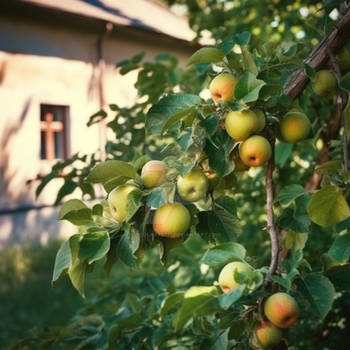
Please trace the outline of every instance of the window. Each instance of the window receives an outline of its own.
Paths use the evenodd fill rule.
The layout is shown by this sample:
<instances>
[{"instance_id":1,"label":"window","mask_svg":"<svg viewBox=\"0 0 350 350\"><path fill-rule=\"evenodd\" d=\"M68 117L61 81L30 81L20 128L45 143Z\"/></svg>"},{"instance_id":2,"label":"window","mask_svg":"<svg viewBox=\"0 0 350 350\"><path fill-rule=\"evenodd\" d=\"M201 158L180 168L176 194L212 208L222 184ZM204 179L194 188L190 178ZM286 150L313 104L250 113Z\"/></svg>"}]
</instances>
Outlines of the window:
<instances>
[{"instance_id":1,"label":"window","mask_svg":"<svg viewBox=\"0 0 350 350\"><path fill-rule=\"evenodd\" d=\"M46 105L40 105L40 127L41 137L40 158L45 160L62 159L66 159L68 154L67 148L67 125L69 108L68 106Z\"/></svg>"}]
</instances>

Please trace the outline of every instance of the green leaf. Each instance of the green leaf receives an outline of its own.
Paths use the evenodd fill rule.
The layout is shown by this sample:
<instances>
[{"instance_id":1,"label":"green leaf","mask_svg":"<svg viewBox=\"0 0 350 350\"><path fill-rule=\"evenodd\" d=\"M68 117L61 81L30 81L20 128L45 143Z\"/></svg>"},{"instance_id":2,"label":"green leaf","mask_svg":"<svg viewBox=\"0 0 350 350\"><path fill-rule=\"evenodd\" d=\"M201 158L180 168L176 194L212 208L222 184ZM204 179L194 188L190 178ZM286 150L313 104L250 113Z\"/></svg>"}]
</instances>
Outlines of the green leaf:
<instances>
[{"instance_id":1,"label":"green leaf","mask_svg":"<svg viewBox=\"0 0 350 350\"><path fill-rule=\"evenodd\" d=\"M339 172L342 168L342 163L340 160L337 160L333 161L329 161L317 166L314 170L322 174L327 175Z\"/></svg>"},{"instance_id":2,"label":"green leaf","mask_svg":"<svg viewBox=\"0 0 350 350\"><path fill-rule=\"evenodd\" d=\"M334 285L337 290L341 290L350 291L350 264L348 264L344 265L336 266L330 269L326 272L326 275Z\"/></svg>"},{"instance_id":3,"label":"green leaf","mask_svg":"<svg viewBox=\"0 0 350 350\"><path fill-rule=\"evenodd\" d=\"M204 128L206 132L209 136L213 136L217 130L219 123L219 116L215 114L208 116L200 122L200 125Z\"/></svg>"},{"instance_id":4,"label":"green leaf","mask_svg":"<svg viewBox=\"0 0 350 350\"><path fill-rule=\"evenodd\" d=\"M282 142L278 142L276 146L275 155L275 160L277 164L281 167L285 167L284 166L292 155L293 144L284 143Z\"/></svg>"},{"instance_id":5,"label":"green leaf","mask_svg":"<svg viewBox=\"0 0 350 350\"><path fill-rule=\"evenodd\" d=\"M94 166L87 178L87 181L93 183L104 183L118 176L122 176L133 179L136 177L136 171L134 167L128 163L123 161L115 160L109 160L98 164Z\"/></svg>"},{"instance_id":6,"label":"green leaf","mask_svg":"<svg viewBox=\"0 0 350 350\"><path fill-rule=\"evenodd\" d=\"M304 67L308 77L310 78L314 78L316 74L316 73L315 69L308 64L304 63Z\"/></svg>"},{"instance_id":7,"label":"green leaf","mask_svg":"<svg viewBox=\"0 0 350 350\"><path fill-rule=\"evenodd\" d=\"M232 290L227 293L225 293L218 297L218 303L221 308L225 310L228 310L234 302L235 303L241 297L244 291L246 286L245 285L241 285L233 290Z\"/></svg>"},{"instance_id":8,"label":"green leaf","mask_svg":"<svg viewBox=\"0 0 350 350\"><path fill-rule=\"evenodd\" d=\"M348 218L350 215L350 209L342 193L342 190L336 186L328 185L313 194L307 208L308 213L312 221L319 225L323 227L329 227Z\"/></svg>"},{"instance_id":9,"label":"green leaf","mask_svg":"<svg viewBox=\"0 0 350 350\"><path fill-rule=\"evenodd\" d=\"M230 138L226 132L219 132L212 137L214 138L207 138L205 146L204 151L207 155L209 159L209 164L210 168L216 172L220 176L225 176L231 173L233 169L232 161L229 160L229 154L232 148L232 138ZM217 155L220 154L220 157Z\"/></svg>"},{"instance_id":10,"label":"green leaf","mask_svg":"<svg viewBox=\"0 0 350 350\"><path fill-rule=\"evenodd\" d=\"M224 265L232 261L243 261L245 257L246 253L246 249L241 245L237 243L233 242L225 243L216 246L206 251L204 255L201 260L201 262L210 266L215 267Z\"/></svg>"},{"instance_id":11,"label":"green leaf","mask_svg":"<svg viewBox=\"0 0 350 350\"><path fill-rule=\"evenodd\" d=\"M73 191L77 188L78 184L74 181L73 182L70 178L66 178L63 185L62 185L57 194L56 199L54 205L56 205L60 203L63 198L69 194L73 193Z\"/></svg>"},{"instance_id":12,"label":"green leaf","mask_svg":"<svg viewBox=\"0 0 350 350\"><path fill-rule=\"evenodd\" d=\"M197 95L185 94L179 94L175 95L169 95L159 100L158 103L152 106L147 115L146 122L146 130L153 134L160 134L166 125L168 121L174 116L175 120L179 114L182 117L179 119L186 117L191 109L193 107L200 103L201 99Z\"/></svg>"},{"instance_id":13,"label":"green leaf","mask_svg":"<svg viewBox=\"0 0 350 350\"><path fill-rule=\"evenodd\" d=\"M235 90L235 96L237 100L239 100L244 103L252 102L257 100L259 95L260 90L265 84L265 82L256 78L255 75L250 72L247 71L241 76L236 85Z\"/></svg>"},{"instance_id":14,"label":"green leaf","mask_svg":"<svg viewBox=\"0 0 350 350\"><path fill-rule=\"evenodd\" d=\"M284 245L289 249L298 250L303 250L308 239L308 234L306 233L298 233L291 231L289 232L288 232L284 239Z\"/></svg>"},{"instance_id":15,"label":"green leaf","mask_svg":"<svg viewBox=\"0 0 350 350\"><path fill-rule=\"evenodd\" d=\"M58 251L56 255L53 273L52 279L52 283L58 280L64 271L66 273L71 265L71 254L70 249L69 240L66 240L61 246Z\"/></svg>"},{"instance_id":16,"label":"green leaf","mask_svg":"<svg viewBox=\"0 0 350 350\"><path fill-rule=\"evenodd\" d=\"M238 45L243 46L248 44L250 40L251 36L251 35L248 31L244 31L244 32L237 34L234 37L235 40Z\"/></svg>"},{"instance_id":17,"label":"green leaf","mask_svg":"<svg viewBox=\"0 0 350 350\"><path fill-rule=\"evenodd\" d=\"M72 263L68 271L69 276L73 286L79 292L82 297L85 297L84 288L85 277L87 262L79 259L79 255L80 243L83 235L79 234L75 234L69 238L69 243L71 255L71 259Z\"/></svg>"},{"instance_id":18,"label":"green leaf","mask_svg":"<svg viewBox=\"0 0 350 350\"><path fill-rule=\"evenodd\" d=\"M85 297L84 287L85 279L87 262L85 261L81 261L77 260L76 263L73 264L68 273L72 284L74 287L80 294L84 299Z\"/></svg>"},{"instance_id":19,"label":"green leaf","mask_svg":"<svg viewBox=\"0 0 350 350\"><path fill-rule=\"evenodd\" d=\"M222 61L225 55L224 51L218 48L208 47L203 47L198 50L191 56L187 62L187 65L189 65L201 63L216 63Z\"/></svg>"},{"instance_id":20,"label":"green leaf","mask_svg":"<svg viewBox=\"0 0 350 350\"><path fill-rule=\"evenodd\" d=\"M276 275L272 275L271 278L273 281L279 284L286 289L289 290L291 286L291 282L290 279L281 277L281 276Z\"/></svg>"},{"instance_id":21,"label":"green leaf","mask_svg":"<svg viewBox=\"0 0 350 350\"><path fill-rule=\"evenodd\" d=\"M96 123L98 123L107 117L108 115L105 111L101 109L102 110L100 110L92 115L91 117L90 115L89 122L88 120L87 125L88 127Z\"/></svg>"},{"instance_id":22,"label":"green leaf","mask_svg":"<svg viewBox=\"0 0 350 350\"><path fill-rule=\"evenodd\" d=\"M158 208L167 202L167 191L162 187L157 187L159 188L155 188L151 191L147 197L147 205L150 207L154 208Z\"/></svg>"},{"instance_id":23,"label":"green leaf","mask_svg":"<svg viewBox=\"0 0 350 350\"><path fill-rule=\"evenodd\" d=\"M293 184L282 188L277 198L277 202L278 201L283 205L287 206L291 204L295 199L304 193L304 189L301 185L297 184Z\"/></svg>"},{"instance_id":24,"label":"green leaf","mask_svg":"<svg viewBox=\"0 0 350 350\"><path fill-rule=\"evenodd\" d=\"M103 183L104 188L108 194L110 192L115 188L126 183L130 178L128 177L122 176L118 176L113 178L112 178L107 181Z\"/></svg>"},{"instance_id":25,"label":"green leaf","mask_svg":"<svg viewBox=\"0 0 350 350\"><path fill-rule=\"evenodd\" d=\"M306 275L302 280L299 285L302 292L311 305L310 309L322 319L325 317L331 308L335 297L335 290L333 285L328 278L319 273L314 273Z\"/></svg>"},{"instance_id":26,"label":"green leaf","mask_svg":"<svg viewBox=\"0 0 350 350\"><path fill-rule=\"evenodd\" d=\"M293 43L293 44L290 45L287 49L282 52L282 55L288 57L296 56L295 55L297 51L297 45Z\"/></svg>"},{"instance_id":27,"label":"green leaf","mask_svg":"<svg viewBox=\"0 0 350 350\"><path fill-rule=\"evenodd\" d=\"M184 298L184 292L178 292L171 294L164 299L161 306L160 311L160 316L163 318L172 311L178 307L181 302L182 304L182 302Z\"/></svg>"},{"instance_id":28,"label":"green leaf","mask_svg":"<svg viewBox=\"0 0 350 350\"><path fill-rule=\"evenodd\" d=\"M226 330L216 339L214 344L210 347L210 350L220 350L229 349L229 330Z\"/></svg>"},{"instance_id":29,"label":"green leaf","mask_svg":"<svg viewBox=\"0 0 350 350\"><path fill-rule=\"evenodd\" d=\"M58 220L65 220L69 221L73 224L78 226L86 224L92 221L92 213L90 209L81 201L77 199L71 199L62 205L58 215Z\"/></svg>"},{"instance_id":30,"label":"green leaf","mask_svg":"<svg viewBox=\"0 0 350 350\"><path fill-rule=\"evenodd\" d=\"M117 257L124 263L129 266L134 267L136 266L137 261L134 255L134 254L137 250L139 248L140 242L140 234L137 232L132 232L125 231L120 239L118 244L117 247Z\"/></svg>"},{"instance_id":31,"label":"green leaf","mask_svg":"<svg viewBox=\"0 0 350 350\"><path fill-rule=\"evenodd\" d=\"M142 313L136 313L138 314L133 314L127 317L114 321L114 325L110 328L108 335L108 346L107 350L114 350L117 348L116 345L119 344L122 332L134 329L140 326L144 320L144 315L140 314Z\"/></svg>"},{"instance_id":32,"label":"green leaf","mask_svg":"<svg viewBox=\"0 0 350 350\"><path fill-rule=\"evenodd\" d=\"M250 72L255 76L259 75L258 74L258 70L254 60L247 46L241 46L242 54L243 58L243 62L245 71Z\"/></svg>"},{"instance_id":33,"label":"green leaf","mask_svg":"<svg viewBox=\"0 0 350 350\"><path fill-rule=\"evenodd\" d=\"M173 125L179 121L182 120L193 117L196 115L196 110L195 106L193 106L186 109L185 109L178 113L171 116L166 122L161 131L161 134L163 134Z\"/></svg>"},{"instance_id":34,"label":"green leaf","mask_svg":"<svg viewBox=\"0 0 350 350\"><path fill-rule=\"evenodd\" d=\"M110 247L110 239L107 231L98 231L96 232L88 233L84 234L80 243L79 255L79 259L86 260L90 263L102 259L107 253Z\"/></svg>"},{"instance_id":35,"label":"green leaf","mask_svg":"<svg viewBox=\"0 0 350 350\"><path fill-rule=\"evenodd\" d=\"M127 201L126 212L126 216L125 220L127 221L131 219L140 207L142 203L142 199L143 193L142 191L136 188L137 189L133 190L129 193L128 193L126 201Z\"/></svg>"},{"instance_id":36,"label":"green leaf","mask_svg":"<svg viewBox=\"0 0 350 350\"><path fill-rule=\"evenodd\" d=\"M350 233L348 233L336 238L336 239L333 243L328 252L331 257L336 261L339 262L343 262L347 260L350 256Z\"/></svg>"},{"instance_id":37,"label":"green leaf","mask_svg":"<svg viewBox=\"0 0 350 350\"><path fill-rule=\"evenodd\" d=\"M340 80L339 84L342 89L343 87L343 89L348 91L349 93L350 91L350 72L349 72L343 76L342 77Z\"/></svg>"},{"instance_id":38,"label":"green leaf","mask_svg":"<svg viewBox=\"0 0 350 350\"><path fill-rule=\"evenodd\" d=\"M176 333L177 332L183 329L188 321L192 318L196 316L201 316L211 314L217 312L217 308L216 297L210 294L203 294L198 296L189 298L184 298L184 301L182 305L175 315L173 319L173 325Z\"/></svg>"},{"instance_id":39,"label":"green leaf","mask_svg":"<svg viewBox=\"0 0 350 350\"><path fill-rule=\"evenodd\" d=\"M179 145L182 149L186 151L193 143L193 136L191 131L186 131L176 140Z\"/></svg>"}]
</instances>

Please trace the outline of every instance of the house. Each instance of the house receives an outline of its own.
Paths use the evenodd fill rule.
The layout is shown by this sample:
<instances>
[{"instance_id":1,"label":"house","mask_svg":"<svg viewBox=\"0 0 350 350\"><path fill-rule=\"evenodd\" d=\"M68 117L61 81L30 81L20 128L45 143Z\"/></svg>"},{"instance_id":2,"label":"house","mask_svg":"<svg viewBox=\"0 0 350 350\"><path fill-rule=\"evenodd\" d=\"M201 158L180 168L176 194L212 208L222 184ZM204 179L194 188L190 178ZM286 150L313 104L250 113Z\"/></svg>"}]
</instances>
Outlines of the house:
<instances>
[{"instance_id":1,"label":"house","mask_svg":"<svg viewBox=\"0 0 350 350\"><path fill-rule=\"evenodd\" d=\"M72 234L76 230L68 223L58 224L56 220L58 208L52 206L59 183L48 187L36 201L34 194L38 181L28 185L27 181L45 173L59 159L63 159L79 151L90 154L105 144L106 133L103 125L87 128L86 124L90 116L110 102L123 106L130 106L138 99L133 85L137 74L119 75L115 63L143 51L147 52L146 59L152 59L157 53L168 52L176 54L183 63L195 49L191 42L195 35L189 27L185 18L178 16L158 0L1 0L0 5L0 216L0 246L24 240L37 240L43 243L50 237L60 234Z\"/></svg>"}]
</instances>

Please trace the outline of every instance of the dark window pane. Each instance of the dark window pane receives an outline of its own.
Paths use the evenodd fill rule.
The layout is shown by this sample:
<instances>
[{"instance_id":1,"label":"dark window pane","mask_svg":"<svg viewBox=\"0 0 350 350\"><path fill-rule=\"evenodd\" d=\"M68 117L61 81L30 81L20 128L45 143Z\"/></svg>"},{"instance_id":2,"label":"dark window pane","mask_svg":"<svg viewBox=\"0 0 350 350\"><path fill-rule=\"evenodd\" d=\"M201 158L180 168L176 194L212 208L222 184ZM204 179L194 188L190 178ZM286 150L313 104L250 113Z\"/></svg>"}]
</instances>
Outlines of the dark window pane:
<instances>
[{"instance_id":1,"label":"dark window pane","mask_svg":"<svg viewBox=\"0 0 350 350\"><path fill-rule=\"evenodd\" d=\"M55 151L55 156L56 160L58 158L63 159L64 157L64 155L63 136L61 132L54 132Z\"/></svg>"},{"instance_id":2,"label":"dark window pane","mask_svg":"<svg viewBox=\"0 0 350 350\"><path fill-rule=\"evenodd\" d=\"M51 114L52 112L54 119L52 120L57 121L63 121L63 113L64 107L54 107L53 109L52 107Z\"/></svg>"},{"instance_id":3,"label":"dark window pane","mask_svg":"<svg viewBox=\"0 0 350 350\"><path fill-rule=\"evenodd\" d=\"M40 157L41 159L45 159L47 158L46 151L46 141L45 132L42 131L41 134L40 153Z\"/></svg>"}]
</instances>

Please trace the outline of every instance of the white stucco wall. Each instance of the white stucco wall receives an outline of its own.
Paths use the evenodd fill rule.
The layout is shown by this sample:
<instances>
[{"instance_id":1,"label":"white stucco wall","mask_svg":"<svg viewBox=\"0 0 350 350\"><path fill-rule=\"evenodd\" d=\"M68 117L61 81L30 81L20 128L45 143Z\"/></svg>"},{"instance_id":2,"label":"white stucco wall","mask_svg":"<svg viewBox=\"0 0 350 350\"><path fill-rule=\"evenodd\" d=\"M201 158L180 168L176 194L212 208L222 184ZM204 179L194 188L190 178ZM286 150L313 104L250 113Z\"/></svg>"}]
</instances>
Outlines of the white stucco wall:
<instances>
[{"instance_id":1,"label":"white stucco wall","mask_svg":"<svg viewBox=\"0 0 350 350\"><path fill-rule=\"evenodd\" d=\"M73 229L69 223L64 225L55 223L57 208L44 208L39 210L21 211L15 214L7 213L7 210L28 206L51 205L54 201L60 180L50 185L36 201L34 191L38 183L27 185L27 180L35 178L39 173L44 174L50 166L47 161L40 160L40 104L70 105L69 146L69 155L79 152L88 153L94 152L100 145L99 126L86 127L87 118L100 109L97 84L98 69L96 60L97 54L96 49L97 35L67 28L43 25L33 22L0 17L0 185L0 226L0 245L24 239L38 239L44 240L49 236L60 234L72 234ZM191 51L178 45L176 49L168 44L143 37L135 38L115 35L106 39L104 45L104 54L106 61L104 80L105 99L107 103L116 103L123 106L132 104L137 100L136 92L133 86L136 78L135 72L122 78L114 67L115 63L145 50L149 59L161 52L173 51L183 63L190 55Z\"/></svg>"}]
</instances>

